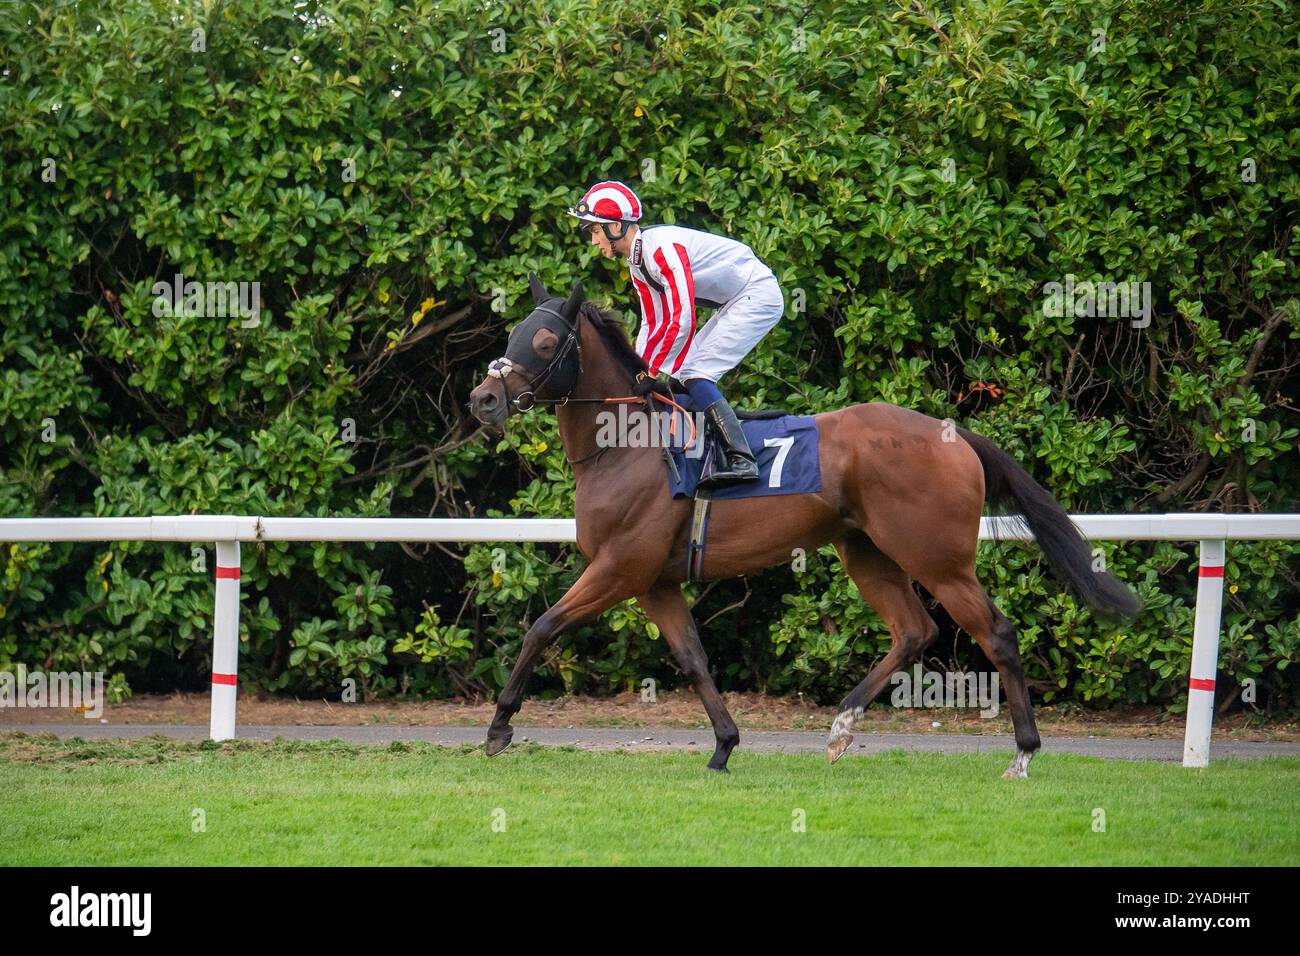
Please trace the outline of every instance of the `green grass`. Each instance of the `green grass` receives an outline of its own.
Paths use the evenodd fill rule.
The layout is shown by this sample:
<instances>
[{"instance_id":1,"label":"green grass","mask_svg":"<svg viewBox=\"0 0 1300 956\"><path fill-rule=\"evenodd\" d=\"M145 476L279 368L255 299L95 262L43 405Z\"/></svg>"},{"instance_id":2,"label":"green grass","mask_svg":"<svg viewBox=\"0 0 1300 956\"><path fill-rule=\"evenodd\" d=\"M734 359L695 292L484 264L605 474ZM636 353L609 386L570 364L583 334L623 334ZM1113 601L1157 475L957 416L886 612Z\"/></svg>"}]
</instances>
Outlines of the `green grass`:
<instances>
[{"instance_id":1,"label":"green grass","mask_svg":"<svg viewBox=\"0 0 1300 956\"><path fill-rule=\"evenodd\" d=\"M729 776L706 772L704 754L603 753L520 745L489 761L480 751L401 743L383 747L330 742L192 743L161 739L83 742L5 733L0 740L0 865L586 864L937 865L1297 865L1300 861L1300 758L1216 762L1207 770L1049 754L1035 758L1028 781L1000 780L1011 754L946 755L894 752L870 757L847 757L832 768L819 756L735 754ZM207 832L192 832L193 809L204 810ZM1094 807L1105 811L1106 832L1093 832ZM505 811L505 832L493 832L493 813ZM793 832L796 808L805 813L806 832Z\"/></svg>"}]
</instances>

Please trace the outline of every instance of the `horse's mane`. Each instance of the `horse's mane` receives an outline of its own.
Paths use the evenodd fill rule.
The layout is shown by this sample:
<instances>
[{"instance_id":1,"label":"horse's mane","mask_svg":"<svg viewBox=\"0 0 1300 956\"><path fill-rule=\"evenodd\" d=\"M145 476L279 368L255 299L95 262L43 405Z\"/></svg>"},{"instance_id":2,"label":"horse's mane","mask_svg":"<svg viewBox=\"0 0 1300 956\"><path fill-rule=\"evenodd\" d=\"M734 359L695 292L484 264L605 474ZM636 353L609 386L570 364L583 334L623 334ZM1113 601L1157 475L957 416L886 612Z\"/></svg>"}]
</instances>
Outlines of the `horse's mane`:
<instances>
[{"instance_id":1,"label":"horse's mane","mask_svg":"<svg viewBox=\"0 0 1300 956\"><path fill-rule=\"evenodd\" d=\"M620 321L617 313L602 311L594 302L586 301L580 307L580 314L586 318L597 331L617 362L634 378L638 373L648 371L648 366L632 346Z\"/></svg>"}]
</instances>

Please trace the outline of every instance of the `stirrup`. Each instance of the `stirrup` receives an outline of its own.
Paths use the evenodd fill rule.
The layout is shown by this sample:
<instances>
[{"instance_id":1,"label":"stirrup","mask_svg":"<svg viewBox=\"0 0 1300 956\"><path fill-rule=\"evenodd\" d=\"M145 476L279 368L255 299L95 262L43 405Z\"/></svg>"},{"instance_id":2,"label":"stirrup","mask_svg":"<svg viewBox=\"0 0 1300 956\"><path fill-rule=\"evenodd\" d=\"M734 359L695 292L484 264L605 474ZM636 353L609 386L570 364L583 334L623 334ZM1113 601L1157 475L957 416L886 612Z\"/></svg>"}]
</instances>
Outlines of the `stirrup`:
<instances>
[{"instance_id":1,"label":"stirrup","mask_svg":"<svg viewBox=\"0 0 1300 956\"><path fill-rule=\"evenodd\" d=\"M756 463L741 458L739 467L732 465L731 470L713 473L706 478L702 478L697 484L697 488L707 491L758 480L759 476L759 471Z\"/></svg>"}]
</instances>

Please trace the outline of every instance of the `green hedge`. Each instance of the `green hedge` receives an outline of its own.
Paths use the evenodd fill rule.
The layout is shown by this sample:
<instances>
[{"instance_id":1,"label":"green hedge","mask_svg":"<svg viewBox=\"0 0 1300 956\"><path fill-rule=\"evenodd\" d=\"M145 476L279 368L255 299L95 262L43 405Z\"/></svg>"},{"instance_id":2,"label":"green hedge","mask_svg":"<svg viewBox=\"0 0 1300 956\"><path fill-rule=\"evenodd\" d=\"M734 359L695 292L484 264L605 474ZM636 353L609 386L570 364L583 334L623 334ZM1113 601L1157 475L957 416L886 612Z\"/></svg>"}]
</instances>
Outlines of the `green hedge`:
<instances>
[{"instance_id":1,"label":"green hedge","mask_svg":"<svg viewBox=\"0 0 1300 956\"><path fill-rule=\"evenodd\" d=\"M580 278L592 297L636 317L620 265L597 259L563 211L590 181L613 176L635 184L652 219L722 231L749 242L777 272L793 309L723 388L741 406L813 411L881 399L966 423L1008 448L1073 511L1300 510L1299 431L1300 12L1284 2L1047 2L704 5L681 1L487 5L467 0L165 3L161 0L39 1L0 8L0 309L0 514L569 515L573 488L549 414L517 418L500 442L468 421L464 398L525 309L529 269L555 288ZM525 629L577 576L580 556L553 546L410 547L276 544L244 548L242 677L252 688L334 694L349 676L369 695L487 693L501 686ZM182 546L5 545L0 589L0 663L110 671L120 691L203 686L209 670L213 555ZM1195 546L1123 542L1104 553L1149 605L1132 626L1109 632L1056 591L1032 546L984 547L980 571L1019 631L1036 697L1099 704L1185 701L1196 565ZM806 568L690 589L722 684L833 699L857 682L888 642L825 548ZM1295 543L1231 546L1220 675L1226 690L1254 678L1261 708L1296 708L1300 605ZM560 641L533 688L598 692L676 675L654 630L630 604ZM1151 282L1153 319L1051 317L1041 290L1066 278ZM154 285L179 273L199 281L261 283L261 321L154 313ZM946 634L935 655L958 665L980 662L970 640Z\"/></svg>"}]
</instances>

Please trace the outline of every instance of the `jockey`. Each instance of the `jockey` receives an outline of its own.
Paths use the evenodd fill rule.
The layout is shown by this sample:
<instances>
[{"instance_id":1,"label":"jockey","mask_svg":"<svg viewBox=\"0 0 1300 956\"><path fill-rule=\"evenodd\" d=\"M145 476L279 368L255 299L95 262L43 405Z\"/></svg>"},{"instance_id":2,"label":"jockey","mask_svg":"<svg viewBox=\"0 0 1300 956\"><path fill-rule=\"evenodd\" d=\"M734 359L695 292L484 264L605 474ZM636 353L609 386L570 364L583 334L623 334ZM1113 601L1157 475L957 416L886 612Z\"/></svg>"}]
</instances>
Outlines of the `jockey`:
<instances>
[{"instance_id":1,"label":"jockey","mask_svg":"<svg viewBox=\"0 0 1300 956\"><path fill-rule=\"evenodd\" d=\"M673 225L638 226L643 211L637 195L623 183L610 181L595 183L569 213L589 224L592 243L608 258L624 256L640 303L642 319L635 346L649 370L639 377L633 392L641 396L652 390L661 371L681 381L722 442L728 468L700 485L707 489L758 479L758 467L735 413L718 388L717 380L741 361L782 316L785 302L774 274L747 245L731 239ZM711 318L696 331L696 303L716 309Z\"/></svg>"}]
</instances>

